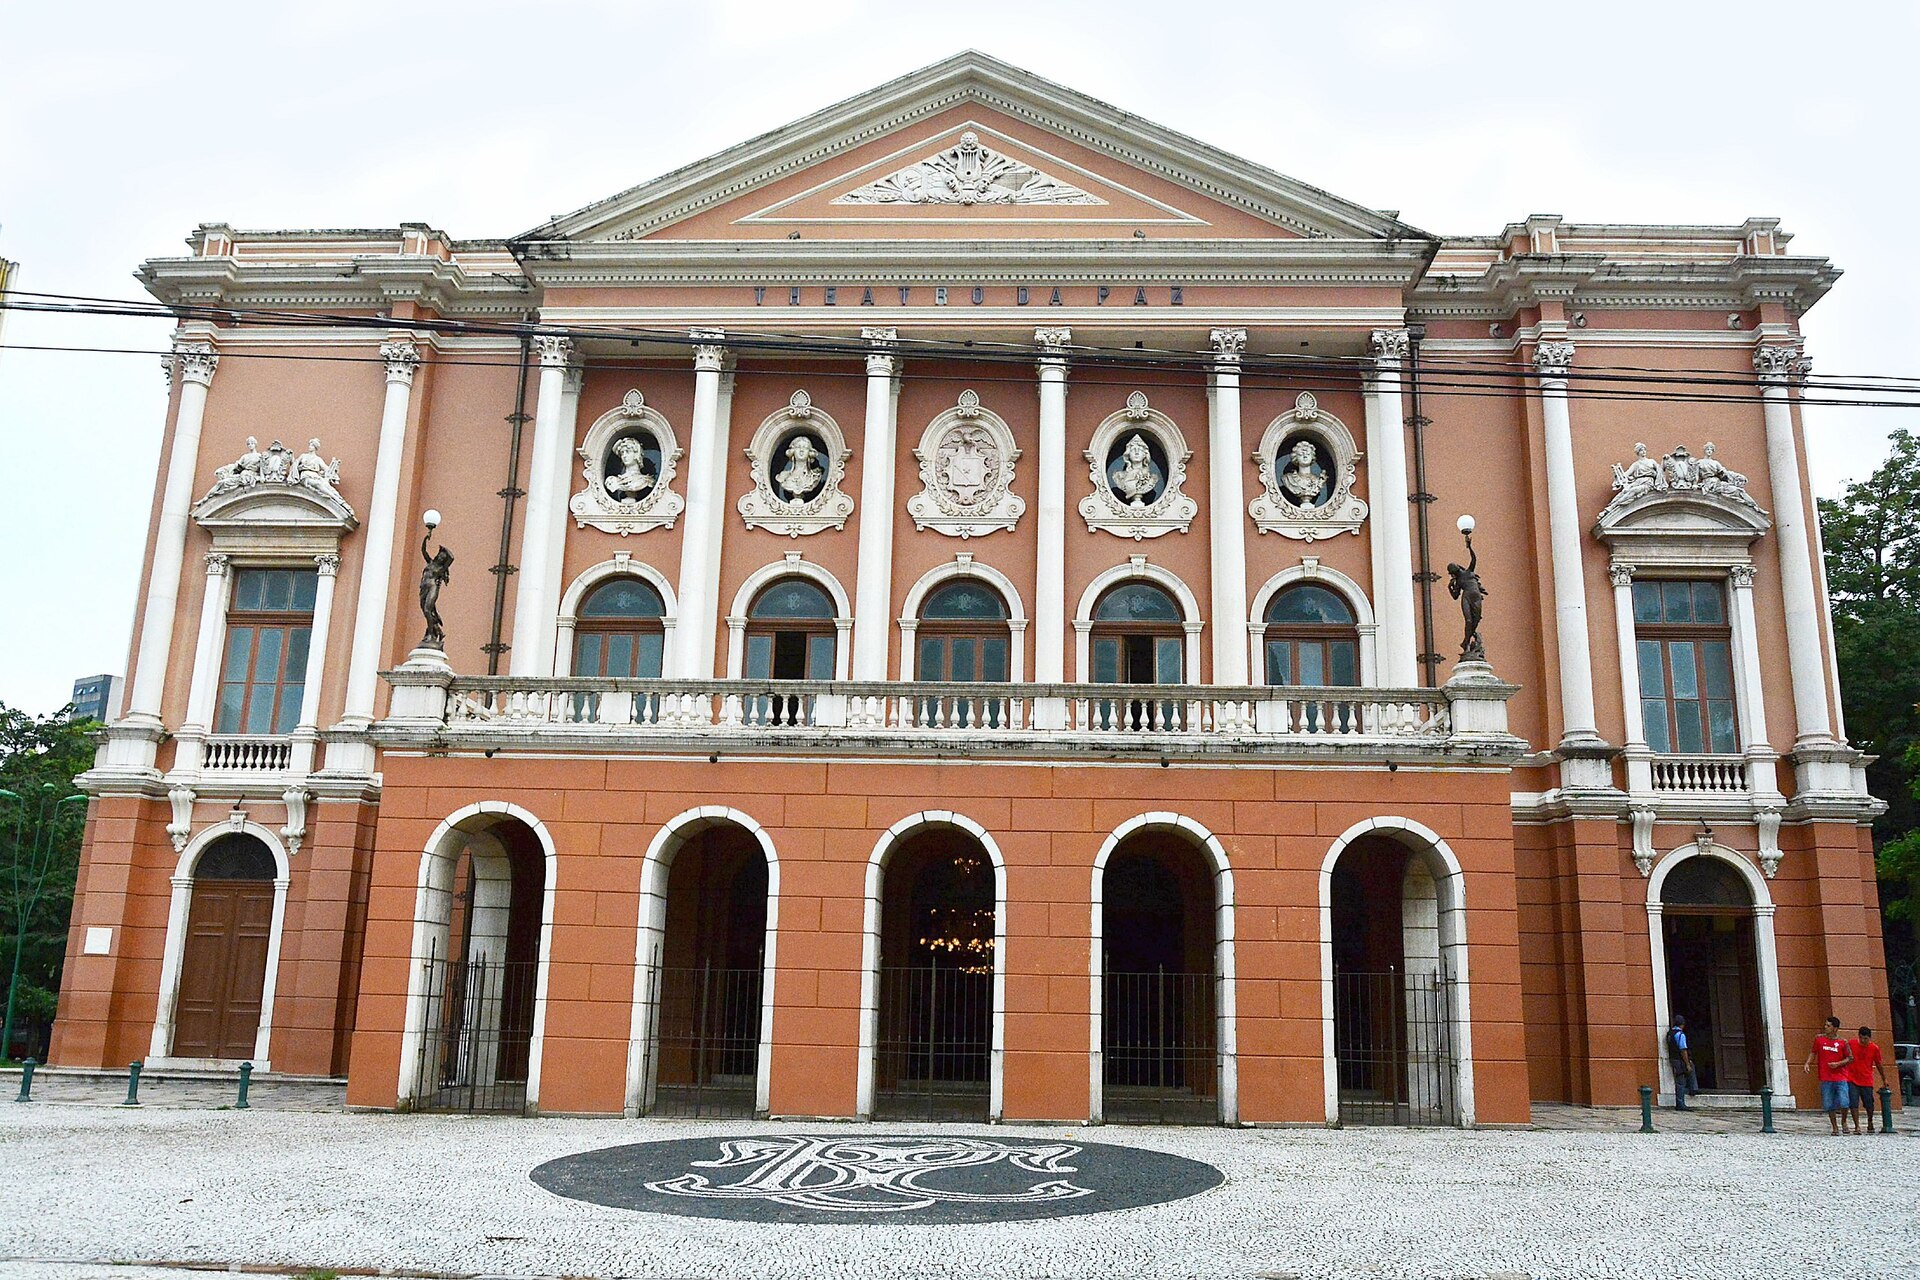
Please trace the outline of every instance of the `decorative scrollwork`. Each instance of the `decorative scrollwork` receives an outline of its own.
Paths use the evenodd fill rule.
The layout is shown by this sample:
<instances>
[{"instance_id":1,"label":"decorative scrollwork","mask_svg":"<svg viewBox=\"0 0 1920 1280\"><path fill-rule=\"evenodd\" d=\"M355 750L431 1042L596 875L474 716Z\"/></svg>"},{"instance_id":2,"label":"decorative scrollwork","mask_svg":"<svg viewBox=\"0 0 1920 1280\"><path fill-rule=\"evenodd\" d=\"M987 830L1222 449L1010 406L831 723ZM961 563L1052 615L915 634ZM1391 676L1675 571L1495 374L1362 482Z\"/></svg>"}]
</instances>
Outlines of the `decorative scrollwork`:
<instances>
[{"instance_id":1,"label":"decorative scrollwork","mask_svg":"<svg viewBox=\"0 0 1920 1280\"><path fill-rule=\"evenodd\" d=\"M854 508L854 498L841 490L851 452L836 421L812 402L806 390L795 390L787 407L765 418L746 450L755 487L740 498L737 505L749 528L764 527L795 538L829 529L843 529Z\"/></svg>"},{"instance_id":2,"label":"decorative scrollwork","mask_svg":"<svg viewBox=\"0 0 1920 1280\"><path fill-rule=\"evenodd\" d=\"M586 486L571 498L569 507L579 527L593 527L623 536L671 526L684 508L684 499L671 488L683 453L666 418L646 403L639 389L630 389L620 404L594 422L577 452L583 461L582 475Z\"/></svg>"},{"instance_id":3,"label":"decorative scrollwork","mask_svg":"<svg viewBox=\"0 0 1920 1280\"><path fill-rule=\"evenodd\" d=\"M1010 490L1014 477L1014 464L1021 454L1005 421L981 405L979 395L970 389L962 391L955 406L932 419L913 455L918 461L923 490L909 499L907 506L918 530L928 529L964 539L1001 529L1012 530L1027 504Z\"/></svg>"},{"instance_id":4,"label":"decorative scrollwork","mask_svg":"<svg viewBox=\"0 0 1920 1280\"><path fill-rule=\"evenodd\" d=\"M1187 532L1199 504L1181 492L1191 454L1177 425L1164 413L1151 407L1144 392L1130 393L1126 405L1099 425L1085 454L1094 490L1078 506L1089 527L1138 540L1162 535L1173 530Z\"/></svg>"},{"instance_id":5,"label":"decorative scrollwork","mask_svg":"<svg viewBox=\"0 0 1920 1280\"><path fill-rule=\"evenodd\" d=\"M1263 489L1249 504L1249 513L1262 533L1271 532L1310 542L1342 532L1358 534L1368 515L1368 504L1353 493L1360 453L1350 432L1338 418L1321 408L1312 392L1299 393L1293 409L1275 418L1264 433L1254 457Z\"/></svg>"}]
</instances>

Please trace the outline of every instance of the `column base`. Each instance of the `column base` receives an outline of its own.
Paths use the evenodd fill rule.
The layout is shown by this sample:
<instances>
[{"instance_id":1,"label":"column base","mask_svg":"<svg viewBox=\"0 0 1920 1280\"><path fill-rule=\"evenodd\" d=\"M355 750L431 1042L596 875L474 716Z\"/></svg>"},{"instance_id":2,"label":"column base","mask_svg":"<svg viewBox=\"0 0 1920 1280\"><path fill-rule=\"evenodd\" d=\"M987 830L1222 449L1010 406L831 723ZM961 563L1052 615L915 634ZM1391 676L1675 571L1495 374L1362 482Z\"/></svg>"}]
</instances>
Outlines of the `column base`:
<instances>
[{"instance_id":1,"label":"column base","mask_svg":"<svg viewBox=\"0 0 1920 1280\"><path fill-rule=\"evenodd\" d=\"M1624 802L1625 796L1614 787L1611 764L1620 751L1590 730L1568 733L1554 750L1560 764L1561 790L1565 793L1595 793Z\"/></svg>"}]
</instances>

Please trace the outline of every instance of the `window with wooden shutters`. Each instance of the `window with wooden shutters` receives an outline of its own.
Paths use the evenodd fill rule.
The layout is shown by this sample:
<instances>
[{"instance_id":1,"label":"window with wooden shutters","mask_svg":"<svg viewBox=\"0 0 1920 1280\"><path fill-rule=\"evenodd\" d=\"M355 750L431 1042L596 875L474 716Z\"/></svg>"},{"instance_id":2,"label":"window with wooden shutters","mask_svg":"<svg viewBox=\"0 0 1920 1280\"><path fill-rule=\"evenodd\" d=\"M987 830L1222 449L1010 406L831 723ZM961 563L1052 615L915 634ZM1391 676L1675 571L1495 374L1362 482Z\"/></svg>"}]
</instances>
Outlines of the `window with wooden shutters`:
<instances>
[{"instance_id":1,"label":"window with wooden shutters","mask_svg":"<svg viewBox=\"0 0 1920 1280\"><path fill-rule=\"evenodd\" d=\"M618 577L596 586L581 604L574 629L573 675L592 676L658 678L662 672L664 641L664 603L652 586L638 578Z\"/></svg>"},{"instance_id":2,"label":"window with wooden shutters","mask_svg":"<svg viewBox=\"0 0 1920 1280\"><path fill-rule=\"evenodd\" d=\"M316 570L242 568L235 572L227 616L226 639L214 727L215 734L290 734L298 723L317 588Z\"/></svg>"},{"instance_id":3,"label":"window with wooden shutters","mask_svg":"<svg viewBox=\"0 0 1920 1280\"><path fill-rule=\"evenodd\" d=\"M1638 580L1633 583L1632 594L1643 728L1649 746L1654 752L1688 754L1734 754L1740 750L1729 621L1723 583L1705 580Z\"/></svg>"}]
</instances>

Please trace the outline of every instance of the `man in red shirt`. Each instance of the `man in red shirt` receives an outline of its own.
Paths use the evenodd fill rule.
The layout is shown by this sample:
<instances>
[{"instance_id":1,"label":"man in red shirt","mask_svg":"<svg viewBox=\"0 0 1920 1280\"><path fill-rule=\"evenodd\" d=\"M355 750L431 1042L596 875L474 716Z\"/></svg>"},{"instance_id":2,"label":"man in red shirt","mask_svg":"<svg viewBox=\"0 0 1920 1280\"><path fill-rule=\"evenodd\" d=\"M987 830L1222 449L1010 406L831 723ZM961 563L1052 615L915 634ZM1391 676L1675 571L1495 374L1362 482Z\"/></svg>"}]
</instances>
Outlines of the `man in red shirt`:
<instances>
[{"instance_id":1,"label":"man in red shirt","mask_svg":"<svg viewBox=\"0 0 1920 1280\"><path fill-rule=\"evenodd\" d=\"M1888 1085L1881 1048L1873 1039L1872 1028L1861 1026L1856 1039L1848 1043L1852 1061L1847 1070L1852 1093L1851 1112L1854 1133L1860 1133L1860 1114L1864 1110L1868 1133L1875 1132L1876 1110L1874 1088L1874 1072L1878 1070L1881 1086Z\"/></svg>"},{"instance_id":2,"label":"man in red shirt","mask_svg":"<svg viewBox=\"0 0 1920 1280\"><path fill-rule=\"evenodd\" d=\"M1832 1136L1841 1134L1841 1122L1851 1105L1852 1091L1847 1069L1852 1060L1848 1041L1840 1037L1840 1020L1835 1016L1829 1016L1820 1035L1816 1037L1803 1069L1813 1071L1817 1060L1822 1106L1829 1118Z\"/></svg>"}]
</instances>

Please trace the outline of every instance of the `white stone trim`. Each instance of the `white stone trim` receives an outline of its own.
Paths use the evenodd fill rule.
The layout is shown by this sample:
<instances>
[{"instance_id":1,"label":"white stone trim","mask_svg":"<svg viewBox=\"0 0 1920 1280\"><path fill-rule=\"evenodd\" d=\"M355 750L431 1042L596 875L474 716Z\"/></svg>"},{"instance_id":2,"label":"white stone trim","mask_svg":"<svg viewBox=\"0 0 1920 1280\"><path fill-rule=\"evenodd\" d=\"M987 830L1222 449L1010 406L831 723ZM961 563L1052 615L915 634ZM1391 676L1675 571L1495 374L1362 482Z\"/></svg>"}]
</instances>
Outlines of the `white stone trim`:
<instances>
[{"instance_id":1,"label":"white stone trim","mask_svg":"<svg viewBox=\"0 0 1920 1280\"><path fill-rule=\"evenodd\" d=\"M749 832L760 847L767 866L766 910L759 1045L756 1057L755 1110L761 1116L769 1112L779 894L779 860L770 836L754 818L739 809L711 804L684 811L664 824L647 847L640 878L640 902L624 1110L629 1119L647 1112L657 1084L657 1061L653 1051L659 1011L651 998L652 948L663 945L667 920L667 896L672 866L684 845L699 834L725 823Z\"/></svg>"},{"instance_id":2,"label":"white stone trim","mask_svg":"<svg viewBox=\"0 0 1920 1280\"><path fill-rule=\"evenodd\" d=\"M1194 842L1213 860L1215 898L1214 909L1218 1118L1222 1124L1238 1124L1237 1067L1237 1019L1233 877L1227 853L1217 838L1199 822L1169 811L1145 812L1121 824L1106 838L1094 861L1091 876L1090 971L1090 1084L1089 1123L1104 1122L1103 1006L1104 1002L1104 874L1112 853L1130 837L1144 831L1177 831Z\"/></svg>"},{"instance_id":3,"label":"white stone trim","mask_svg":"<svg viewBox=\"0 0 1920 1280\"><path fill-rule=\"evenodd\" d=\"M923 827L955 828L974 838L988 855L994 869L995 911L991 1025L989 1055L989 1120L996 1123L1002 1118L1005 1020L1007 876L1004 854L985 828L965 815L945 810L926 810L903 817L886 830L876 843L868 863L865 886L864 931L860 997L860 1021L856 1106L858 1118L871 1120L874 1106L878 1025L878 985L881 956L881 923L885 864L902 840Z\"/></svg>"},{"instance_id":4,"label":"white stone trim","mask_svg":"<svg viewBox=\"0 0 1920 1280\"><path fill-rule=\"evenodd\" d=\"M1023 455L1003 418L980 403L978 394L970 389L960 391L956 405L943 410L928 423L914 452L922 489L908 498L907 509L917 531L931 529L944 535L968 539L1000 530L1014 530L1027 505L1024 499L1012 492L1018 459ZM985 435L993 468L979 498L970 504L952 495L948 478L942 474L941 455L949 436L962 435L964 444Z\"/></svg>"},{"instance_id":5,"label":"white stone trim","mask_svg":"<svg viewBox=\"0 0 1920 1280\"><path fill-rule=\"evenodd\" d=\"M1647 904L1656 1041L1655 1054L1659 1076L1658 1099L1663 1106L1674 1101L1674 1080L1663 1040L1672 1014L1669 998L1661 895L1665 881L1677 865L1703 855L1717 858L1736 868L1751 895L1755 922L1756 979L1766 1042L1763 1048L1769 1085L1779 1105L1790 1105L1793 1096L1790 1070L1786 1054L1774 921L1775 907L1764 875L1742 855L1726 846L1692 841L1665 855L1655 866L1649 878Z\"/></svg>"},{"instance_id":6,"label":"white stone trim","mask_svg":"<svg viewBox=\"0 0 1920 1280\"><path fill-rule=\"evenodd\" d=\"M672 488L684 453L667 418L647 403L637 387L626 392L623 401L598 417L588 428L575 454L582 461L578 472L584 486L572 495L567 504L578 528L592 527L624 537L662 527L671 528L685 506L685 499ZM660 454L660 465L652 486L636 501L616 497L606 489L606 459L615 440L641 431L651 435Z\"/></svg>"},{"instance_id":7,"label":"white stone trim","mask_svg":"<svg viewBox=\"0 0 1920 1280\"><path fill-rule=\"evenodd\" d=\"M1455 1084L1460 1126L1474 1127L1476 1118L1466 894L1462 864L1444 839L1420 822L1397 816L1379 816L1352 825L1333 842L1319 872L1319 891L1324 1097L1326 1123L1331 1126L1339 1122L1338 1064L1335 1054L1331 880L1339 858L1353 842L1370 833L1385 833L1427 862L1439 899L1440 950L1454 974L1456 999L1452 1012L1457 1070Z\"/></svg>"},{"instance_id":8,"label":"white stone trim","mask_svg":"<svg viewBox=\"0 0 1920 1280\"><path fill-rule=\"evenodd\" d=\"M1124 408L1107 416L1095 429L1083 456L1087 462L1092 490L1077 506L1089 530L1104 531L1137 541L1159 537L1173 530L1187 532L1198 509L1198 502L1183 492L1192 452L1176 422L1166 413L1151 407L1145 392L1133 391ZM1116 444L1137 434L1155 439L1168 459L1161 495L1150 504L1134 507L1113 491L1107 472L1107 460ZM1238 502L1228 518L1237 520Z\"/></svg>"},{"instance_id":9,"label":"white stone trim","mask_svg":"<svg viewBox=\"0 0 1920 1280\"><path fill-rule=\"evenodd\" d=\"M629 577L644 581L660 595L665 610L661 619L664 634L662 654L663 674L674 648L675 631L678 618L678 603L671 584L664 574L649 564L632 559L626 552L619 552L612 558L589 567L576 576L564 591L559 608L553 675L571 674L573 655L573 637L580 605L590 590L614 578Z\"/></svg>"},{"instance_id":10,"label":"white stone trim","mask_svg":"<svg viewBox=\"0 0 1920 1280\"><path fill-rule=\"evenodd\" d=\"M1368 515L1368 504L1353 493L1360 453L1351 430L1335 415L1321 407L1312 392L1300 392L1294 407L1273 419L1263 433L1254 457L1262 490L1247 507L1261 534L1272 532L1310 542L1344 533L1358 535ZM1311 436L1323 449L1331 465L1334 488L1325 505L1301 508L1281 490L1278 450L1290 434Z\"/></svg>"},{"instance_id":11,"label":"white stone trim","mask_svg":"<svg viewBox=\"0 0 1920 1280\"><path fill-rule=\"evenodd\" d=\"M1083 683L1090 681L1090 641L1093 624L1091 612L1104 592L1115 585L1136 579L1152 582L1173 594L1183 613L1186 637L1184 682L1191 684L1200 683L1202 619L1197 596L1177 575L1162 567L1151 565L1145 555L1135 555L1125 564L1113 567L1096 576L1081 595L1073 620L1076 646L1076 679Z\"/></svg>"},{"instance_id":12,"label":"white stone trim","mask_svg":"<svg viewBox=\"0 0 1920 1280\"><path fill-rule=\"evenodd\" d=\"M735 504L748 529L759 527L794 538L844 528L855 508L855 498L843 490L847 464L853 453L838 422L825 410L814 404L805 389L794 390L788 405L767 416L753 434L746 451L753 486ZM772 485L783 463L773 455L782 437L797 429L818 436L822 446L820 488L812 497L791 501L781 498ZM891 467L891 456L875 460L872 465Z\"/></svg>"},{"instance_id":13,"label":"white stone trim","mask_svg":"<svg viewBox=\"0 0 1920 1280\"><path fill-rule=\"evenodd\" d=\"M935 566L920 577L907 591L898 625L901 631L900 676L901 681L914 681L917 664L915 640L925 601L938 587L957 579L976 578L996 588L1009 609L1010 655L1010 681L1017 684L1025 681L1025 637L1028 621L1018 589L1008 576L991 566L977 562L970 553L958 553L953 561Z\"/></svg>"},{"instance_id":14,"label":"white stone trim","mask_svg":"<svg viewBox=\"0 0 1920 1280\"><path fill-rule=\"evenodd\" d=\"M558 869L557 846L547 826L528 810L509 802L488 799L464 806L443 819L423 847L419 872L399 1068L397 1103L404 1108L414 1102L419 1091L418 1064L428 998L425 982L424 963L430 942L438 941L444 954L451 922L451 886L436 883L435 870L444 865L449 879L458 855L445 847L464 824L481 817L514 818L528 827L538 839L545 859L542 911L525 1106L529 1115L537 1111L543 1054Z\"/></svg>"},{"instance_id":15,"label":"white stone trim","mask_svg":"<svg viewBox=\"0 0 1920 1280\"><path fill-rule=\"evenodd\" d=\"M291 878L291 863L286 847L277 833L249 819L237 824L228 819L209 825L184 845L171 880L171 895L163 951L156 1016L150 1040L149 1059L156 1065L171 1059L193 881L197 864L209 845L220 836L237 833L251 835L263 841L275 861L274 895L261 996L261 1012L252 1059L258 1072L270 1071L270 1042L284 923L285 904Z\"/></svg>"},{"instance_id":16,"label":"white stone trim","mask_svg":"<svg viewBox=\"0 0 1920 1280\"><path fill-rule=\"evenodd\" d=\"M849 678L851 658L849 640L854 621L850 597L836 577L824 567L805 561L801 553L793 552L780 561L763 566L748 576L737 591L726 622L729 634L727 673L729 679L741 679L744 671L745 635L751 603L763 588L782 578L799 577L813 581L828 592L836 611L835 679L843 681Z\"/></svg>"},{"instance_id":17,"label":"white stone trim","mask_svg":"<svg viewBox=\"0 0 1920 1280\"><path fill-rule=\"evenodd\" d=\"M1248 631L1251 679L1264 683L1265 676L1263 648L1267 623L1264 616L1274 597L1286 588L1302 582L1324 587L1341 596L1354 611L1359 641L1360 682L1362 687L1377 687L1377 623L1371 602L1357 582L1340 571L1320 564L1316 557L1304 557L1302 563L1288 567L1271 576L1256 592L1249 613Z\"/></svg>"}]
</instances>

